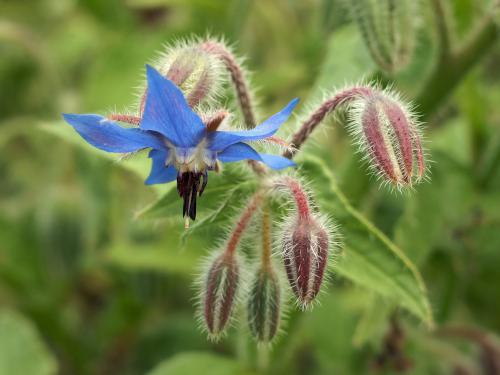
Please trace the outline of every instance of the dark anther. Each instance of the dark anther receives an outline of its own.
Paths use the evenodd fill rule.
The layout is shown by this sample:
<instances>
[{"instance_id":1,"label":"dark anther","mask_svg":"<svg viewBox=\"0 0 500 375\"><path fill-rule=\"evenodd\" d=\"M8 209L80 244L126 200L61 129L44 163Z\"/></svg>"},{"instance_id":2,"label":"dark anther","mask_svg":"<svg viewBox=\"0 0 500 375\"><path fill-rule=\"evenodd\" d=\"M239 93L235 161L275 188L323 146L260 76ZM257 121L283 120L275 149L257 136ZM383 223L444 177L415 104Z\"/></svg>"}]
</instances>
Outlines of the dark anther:
<instances>
[{"instance_id":1,"label":"dark anther","mask_svg":"<svg viewBox=\"0 0 500 375\"><path fill-rule=\"evenodd\" d=\"M194 221L196 217L196 204L197 196L202 194L206 186L208 179L208 174L206 170L202 172L185 172L177 176L177 190L181 198L183 198L183 217L188 216Z\"/></svg>"}]
</instances>

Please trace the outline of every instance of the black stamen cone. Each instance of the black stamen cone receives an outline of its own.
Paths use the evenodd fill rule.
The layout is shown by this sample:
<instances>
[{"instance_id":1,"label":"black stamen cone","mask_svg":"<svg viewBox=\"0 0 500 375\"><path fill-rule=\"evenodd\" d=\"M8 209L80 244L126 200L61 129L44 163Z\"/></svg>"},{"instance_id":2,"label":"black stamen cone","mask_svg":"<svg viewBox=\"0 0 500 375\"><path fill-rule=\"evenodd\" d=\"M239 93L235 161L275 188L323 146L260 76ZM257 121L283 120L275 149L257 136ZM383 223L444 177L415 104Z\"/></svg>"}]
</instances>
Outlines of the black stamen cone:
<instances>
[{"instance_id":1,"label":"black stamen cone","mask_svg":"<svg viewBox=\"0 0 500 375\"><path fill-rule=\"evenodd\" d=\"M196 217L196 204L197 196L202 194L208 181L208 174L206 170L202 172L185 172L177 176L177 189L180 197L183 198L183 217L189 216L194 221Z\"/></svg>"}]
</instances>

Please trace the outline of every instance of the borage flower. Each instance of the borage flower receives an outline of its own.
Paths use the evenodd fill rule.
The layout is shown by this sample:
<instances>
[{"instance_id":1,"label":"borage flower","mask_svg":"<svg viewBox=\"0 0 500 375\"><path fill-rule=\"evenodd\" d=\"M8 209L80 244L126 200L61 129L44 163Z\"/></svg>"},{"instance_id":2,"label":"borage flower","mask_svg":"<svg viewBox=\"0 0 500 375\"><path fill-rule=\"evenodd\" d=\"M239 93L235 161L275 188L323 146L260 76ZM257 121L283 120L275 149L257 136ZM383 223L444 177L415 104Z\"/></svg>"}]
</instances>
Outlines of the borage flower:
<instances>
[{"instance_id":1,"label":"borage flower","mask_svg":"<svg viewBox=\"0 0 500 375\"><path fill-rule=\"evenodd\" d=\"M244 131L217 131L217 126L208 128L201 119L189 106L180 89L151 66L146 65L148 86L144 113L138 128L124 128L117 123L99 115L91 114L64 114L64 119L89 143L95 147L108 152L119 153L127 153L150 148L149 156L152 160L151 172L145 183L149 185L169 182L177 179L177 187L179 194L184 201L183 210L183 217L196 218L196 200L203 192L207 183L208 171L216 169L218 161L225 162L233 162L248 159L262 162L274 169L281 169L296 165L290 160L281 156L259 153L245 142L265 139L272 136L289 117L299 99L294 99L283 109L253 129Z\"/></svg>"}]
</instances>

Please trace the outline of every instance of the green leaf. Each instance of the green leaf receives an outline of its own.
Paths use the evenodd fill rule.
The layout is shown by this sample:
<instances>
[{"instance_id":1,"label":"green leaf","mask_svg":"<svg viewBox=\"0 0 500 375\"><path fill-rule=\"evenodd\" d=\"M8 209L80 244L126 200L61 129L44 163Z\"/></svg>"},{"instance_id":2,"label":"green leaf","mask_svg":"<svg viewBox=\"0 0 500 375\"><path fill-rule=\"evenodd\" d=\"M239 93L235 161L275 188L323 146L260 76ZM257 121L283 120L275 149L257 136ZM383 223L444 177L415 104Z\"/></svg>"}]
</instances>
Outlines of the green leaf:
<instances>
[{"instance_id":1,"label":"green leaf","mask_svg":"<svg viewBox=\"0 0 500 375\"><path fill-rule=\"evenodd\" d=\"M33 324L22 316L12 311L4 310L0 312L0 375L26 374L33 375L43 375L56 374L57 370L57 363L39 336Z\"/></svg>"},{"instance_id":2,"label":"green leaf","mask_svg":"<svg viewBox=\"0 0 500 375\"><path fill-rule=\"evenodd\" d=\"M179 375L192 374L215 375L249 375L252 373L243 369L238 362L233 359L214 354L207 352L186 352L177 355L169 359L162 362L151 371L147 375Z\"/></svg>"},{"instance_id":3,"label":"green leaf","mask_svg":"<svg viewBox=\"0 0 500 375\"><path fill-rule=\"evenodd\" d=\"M220 230L221 224L225 222L234 212L235 207L239 207L251 193L255 189L256 183L254 179L248 179L247 174L241 166L233 165L226 165L222 174L210 173L207 187L204 193L198 200L198 207L199 213L197 219L189 229L183 233L183 239L192 234L202 231L208 232L215 227ZM175 218L180 218L182 202L178 195L176 189L172 188L156 201L139 212L137 216L142 219Z\"/></svg>"},{"instance_id":4,"label":"green leaf","mask_svg":"<svg viewBox=\"0 0 500 375\"><path fill-rule=\"evenodd\" d=\"M201 251L195 251L196 248L205 249L201 246L193 246L188 250L179 250L178 244L171 240L172 244L163 246L153 245L121 244L122 243L115 244L106 250L105 255L105 261L130 271L148 270L149 271L153 270L167 273L186 274L192 274L198 264L199 257L202 255ZM172 235L171 238L179 238Z\"/></svg>"},{"instance_id":5,"label":"green leaf","mask_svg":"<svg viewBox=\"0 0 500 375\"><path fill-rule=\"evenodd\" d=\"M388 319L394 308L393 304L389 304L374 293L367 298L367 305L356 327L352 340L353 345L358 348L362 346L367 342L374 343L384 335Z\"/></svg>"},{"instance_id":6,"label":"green leaf","mask_svg":"<svg viewBox=\"0 0 500 375\"><path fill-rule=\"evenodd\" d=\"M433 325L432 314L427 296L426 289L419 271L402 250L397 247L393 242L372 223L351 205L340 190L333 175L325 162L319 158L308 155L305 160L304 167L305 174L310 176L320 207L340 223L344 242L344 248L337 265L335 271L359 285L371 290L401 306L422 320L429 326Z\"/></svg>"}]
</instances>

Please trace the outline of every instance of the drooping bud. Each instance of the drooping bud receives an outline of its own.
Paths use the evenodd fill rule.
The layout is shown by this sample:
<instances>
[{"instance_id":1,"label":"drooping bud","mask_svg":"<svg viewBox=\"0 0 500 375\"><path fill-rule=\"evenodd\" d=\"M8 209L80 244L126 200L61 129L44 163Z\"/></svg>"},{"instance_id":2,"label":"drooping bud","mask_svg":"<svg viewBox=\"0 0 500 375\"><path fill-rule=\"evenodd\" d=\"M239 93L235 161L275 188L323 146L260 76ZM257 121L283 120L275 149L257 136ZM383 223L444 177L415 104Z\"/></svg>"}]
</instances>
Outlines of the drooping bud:
<instances>
[{"instance_id":1,"label":"drooping bud","mask_svg":"<svg viewBox=\"0 0 500 375\"><path fill-rule=\"evenodd\" d=\"M350 129L371 167L383 180L399 188L411 185L421 181L425 173L424 155L418 121L408 108L394 95L387 92L375 91L372 95L361 98L354 103L352 115L350 121Z\"/></svg>"},{"instance_id":2,"label":"drooping bud","mask_svg":"<svg viewBox=\"0 0 500 375\"><path fill-rule=\"evenodd\" d=\"M203 274L200 281L201 291L200 314L203 325L209 334L209 337L216 340L222 335L230 319L233 308L236 302L239 286L241 282L241 269L236 252L239 244L254 214L260 207L263 200L263 193L260 191L254 194L247 204L236 223L228 239L223 252L218 254L208 264L208 271Z\"/></svg>"},{"instance_id":3,"label":"drooping bud","mask_svg":"<svg viewBox=\"0 0 500 375\"><path fill-rule=\"evenodd\" d=\"M274 188L287 191L293 198L296 208L295 213L289 220L284 223L281 236L282 255L286 272L290 285L302 308L308 308L320 291L331 249L330 245L334 243L329 236L333 229L326 221L310 209L309 197L299 181L291 176L277 177L273 182Z\"/></svg>"},{"instance_id":4,"label":"drooping bud","mask_svg":"<svg viewBox=\"0 0 500 375\"><path fill-rule=\"evenodd\" d=\"M405 67L411 60L415 46L417 26L418 26L418 1L410 0L351 0L347 2L350 8L352 16L356 22L373 59L379 66L382 69L389 73L393 73L398 71Z\"/></svg>"},{"instance_id":5,"label":"drooping bud","mask_svg":"<svg viewBox=\"0 0 500 375\"><path fill-rule=\"evenodd\" d=\"M255 273L252 282L247 304L247 315L250 331L253 337L260 343L270 343L277 334L281 317L281 288L280 281L274 269L271 257L272 251L272 225L269 208L266 205L262 216L262 236L261 259L259 267Z\"/></svg>"},{"instance_id":6,"label":"drooping bud","mask_svg":"<svg viewBox=\"0 0 500 375\"><path fill-rule=\"evenodd\" d=\"M229 322L235 301L240 281L240 268L236 256L232 253L224 252L216 257L210 266L202 286L202 314L204 324L211 338L216 339L220 337Z\"/></svg>"},{"instance_id":7,"label":"drooping bud","mask_svg":"<svg viewBox=\"0 0 500 375\"><path fill-rule=\"evenodd\" d=\"M276 335L280 324L281 304L281 289L278 277L272 268L261 268L255 275L255 277L251 284L251 288L248 300L247 309L247 314L250 331L252 335L258 342L265 343L271 342Z\"/></svg>"},{"instance_id":8,"label":"drooping bud","mask_svg":"<svg viewBox=\"0 0 500 375\"><path fill-rule=\"evenodd\" d=\"M312 216L305 218L298 215L283 229L282 242L282 249L285 268L288 279L292 289L301 307L305 308L309 307L319 292L322 284L329 254L329 245L330 241L328 232L319 220Z\"/></svg>"},{"instance_id":9,"label":"drooping bud","mask_svg":"<svg viewBox=\"0 0 500 375\"><path fill-rule=\"evenodd\" d=\"M182 42L172 46L167 47L165 51L154 65L166 77L178 86L183 92L189 105L193 108L216 97L221 87L221 82L224 76L223 66L217 57L203 50L196 41L191 42ZM144 108L146 93L141 98L141 114Z\"/></svg>"}]
</instances>

